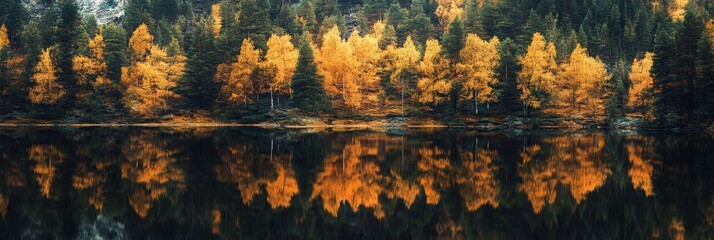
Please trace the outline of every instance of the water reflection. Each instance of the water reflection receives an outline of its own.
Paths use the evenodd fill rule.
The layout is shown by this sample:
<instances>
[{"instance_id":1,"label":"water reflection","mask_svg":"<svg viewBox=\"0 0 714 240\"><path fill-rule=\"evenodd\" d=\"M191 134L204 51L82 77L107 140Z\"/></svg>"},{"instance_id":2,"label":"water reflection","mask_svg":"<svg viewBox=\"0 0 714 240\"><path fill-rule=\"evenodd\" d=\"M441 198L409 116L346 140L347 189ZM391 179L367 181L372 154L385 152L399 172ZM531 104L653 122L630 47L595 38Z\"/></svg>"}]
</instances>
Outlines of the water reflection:
<instances>
[{"instance_id":1,"label":"water reflection","mask_svg":"<svg viewBox=\"0 0 714 240\"><path fill-rule=\"evenodd\" d=\"M613 134L605 132L516 134L482 134L460 131L411 131L395 133L270 131L255 129L87 129L7 129L0 132L0 235L3 239L120 237L172 239L251 238L470 238L575 238L589 236L604 238L714 238L714 189L710 172L714 169L714 141L706 136L653 134Z\"/></svg>"}]
</instances>

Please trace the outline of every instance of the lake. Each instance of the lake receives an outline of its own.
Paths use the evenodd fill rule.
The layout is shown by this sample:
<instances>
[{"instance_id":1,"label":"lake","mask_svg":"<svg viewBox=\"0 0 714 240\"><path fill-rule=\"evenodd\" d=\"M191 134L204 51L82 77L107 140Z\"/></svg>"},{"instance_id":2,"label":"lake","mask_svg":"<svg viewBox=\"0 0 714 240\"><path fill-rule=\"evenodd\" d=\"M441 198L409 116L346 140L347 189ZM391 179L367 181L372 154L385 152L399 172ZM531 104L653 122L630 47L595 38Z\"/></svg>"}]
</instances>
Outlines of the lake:
<instances>
[{"instance_id":1,"label":"lake","mask_svg":"<svg viewBox=\"0 0 714 240\"><path fill-rule=\"evenodd\" d=\"M456 129L399 129L379 131L353 130L269 130L253 128L129 128L0 128L0 239L392 239L623 239L713 239L714 232L714 140L706 134L657 132L479 132Z\"/></svg>"}]
</instances>

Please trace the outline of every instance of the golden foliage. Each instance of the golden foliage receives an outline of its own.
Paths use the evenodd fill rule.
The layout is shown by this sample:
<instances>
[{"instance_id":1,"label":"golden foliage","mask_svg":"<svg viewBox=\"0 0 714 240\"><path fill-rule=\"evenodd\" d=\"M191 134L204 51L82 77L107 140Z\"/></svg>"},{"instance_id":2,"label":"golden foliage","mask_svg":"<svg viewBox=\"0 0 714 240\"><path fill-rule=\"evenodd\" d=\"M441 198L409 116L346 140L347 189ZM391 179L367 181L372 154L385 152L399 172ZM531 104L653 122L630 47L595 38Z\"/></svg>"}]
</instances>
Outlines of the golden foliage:
<instances>
[{"instance_id":1,"label":"golden foliage","mask_svg":"<svg viewBox=\"0 0 714 240\"><path fill-rule=\"evenodd\" d=\"M39 57L39 60L37 64L34 68L34 73L31 78L33 85L29 92L29 98L32 103L38 104L51 105L56 103L59 99L65 95L64 87L59 83L57 83L56 68L52 62L52 58L50 54L51 50L49 48L43 50Z\"/></svg>"},{"instance_id":2,"label":"golden foliage","mask_svg":"<svg viewBox=\"0 0 714 240\"><path fill-rule=\"evenodd\" d=\"M273 154L272 149L270 154L262 153L258 153L253 146L246 144L238 144L240 145L230 146L224 151L218 152L223 163L214 167L219 181L235 184L240 191L241 197L244 204L250 204L255 196L261 194L264 185L267 196L267 200L272 208L290 207L292 198L299 193L297 182L294 171L291 166L291 155L282 153L277 153Z\"/></svg>"},{"instance_id":3,"label":"golden foliage","mask_svg":"<svg viewBox=\"0 0 714 240\"><path fill-rule=\"evenodd\" d=\"M380 209L378 200L379 196L384 190L383 184L380 184L383 180L379 173L380 169L377 163L370 161L362 160L363 153L369 150L363 148L359 139L353 139L343 147L341 154L334 154L327 157L322 171L317 175L317 179L313 187L311 199L320 198L326 211L336 216L342 203L349 203L354 213L362 206L368 208L375 209L375 212L379 213Z\"/></svg>"},{"instance_id":4,"label":"golden foliage","mask_svg":"<svg viewBox=\"0 0 714 240\"><path fill-rule=\"evenodd\" d=\"M88 201L97 211L101 211L104 205L105 199L103 186L107 181L108 174L107 169L109 165L102 163L94 162L90 165L85 162L79 162L76 173L72 178L72 187L78 190L88 190L90 193Z\"/></svg>"},{"instance_id":5,"label":"golden foliage","mask_svg":"<svg viewBox=\"0 0 714 240\"><path fill-rule=\"evenodd\" d=\"M265 56L265 64L270 65L276 70L274 78L269 84L270 91L273 92L283 94L291 94L291 84L294 73L297 66L298 57L299 53L292 43L290 35L284 35L280 36L273 34L268 40L267 45L268 49Z\"/></svg>"},{"instance_id":6,"label":"golden foliage","mask_svg":"<svg viewBox=\"0 0 714 240\"><path fill-rule=\"evenodd\" d=\"M652 179L654 172L654 168L652 164L652 157L647 148L652 143L643 142L640 144L634 144L630 143L626 145L629 160L631 164L630 170L628 171L632 184L635 189L640 189L644 191L646 196L654 196Z\"/></svg>"},{"instance_id":7,"label":"golden foliage","mask_svg":"<svg viewBox=\"0 0 714 240\"><path fill-rule=\"evenodd\" d=\"M555 187L560 184L569 186L570 192L575 201L579 203L586 198L587 194L595 190L604 184L605 179L611 174L608 163L604 161L603 151L605 144L604 136L600 134L581 135L550 137L543 140L541 146L533 148L526 148L521 154L527 156L528 160L518 167L518 174L523 180L519 187L520 190L525 192L533 208L535 213L539 213L546 204L551 204L555 201L557 194ZM547 159L532 159L542 157L538 154L543 147L549 149Z\"/></svg>"},{"instance_id":8,"label":"golden foliage","mask_svg":"<svg viewBox=\"0 0 714 240\"><path fill-rule=\"evenodd\" d=\"M129 41L129 48L132 58L136 60L143 60L144 57L146 57L147 53L153 46L153 37L150 33L147 24L142 23L133 33Z\"/></svg>"},{"instance_id":9,"label":"golden foliage","mask_svg":"<svg viewBox=\"0 0 714 240\"><path fill-rule=\"evenodd\" d=\"M45 198L50 198L52 185L55 179L58 178L57 166L63 162L64 158L64 154L53 145L32 145L28 150L28 159L34 163L32 170L36 175L35 179L40 187L40 191Z\"/></svg>"},{"instance_id":10,"label":"golden foliage","mask_svg":"<svg viewBox=\"0 0 714 240\"><path fill-rule=\"evenodd\" d=\"M648 51L643 59L634 59L629 74L629 78L632 82L631 86L629 90L628 106L633 107L647 107L653 104L654 100L650 94L652 92L653 84L653 77L650 71L653 65L653 60L654 54Z\"/></svg>"},{"instance_id":11,"label":"golden foliage","mask_svg":"<svg viewBox=\"0 0 714 240\"><path fill-rule=\"evenodd\" d=\"M260 57L261 53L260 50L255 48L251 39L249 38L243 40L240 53L237 57L237 61L229 65L219 66L215 77L217 81L222 82L221 94L225 99L236 103L241 102L245 105L252 102L251 95L256 93L258 90L253 82L253 74L261 63Z\"/></svg>"},{"instance_id":12,"label":"golden foliage","mask_svg":"<svg viewBox=\"0 0 714 240\"><path fill-rule=\"evenodd\" d=\"M1 50L7 46L11 45L8 37L7 29L4 23L1 25L0 26L0 50Z\"/></svg>"},{"instance_id":13,"label":"golden foliage","mask_svg":"<svg viewBox=\"0 0 714 240\"><path fill-rule=\"evenodd\" d=\"M492 163L497 156L497 152L493 150L483 150L475 149L473 152L462 155L463 166L457 170L455 183L459 186L459 193L464 198L468 211L476 211L482 206L488 204L494 207L499 207L498 197L500 190L500 184L495 177L495 173L499 168Z\"/></svg>"},{"instance_id":14,"label":"golden foliage","mask_svg":"<svg viewBox=\"0 0 714 240\"><path fill-rule=\"evenodd\" d=\"M420 174L418 179L424 190L426 197L426 201L428 204L437 205L442 197L438 191L441 189L446 189L450 184L449 179L451 168L451 166L448 160L448 153L443 149L436 147L423 147L418 149L417 150L417 155L419 159L418 166Z\"/></svg>"},{"instance_id":15,"label":"golden foliage","mask_svg":"<svg viewBox=\"0 0 714 240\"><path fill-rule=\"evenodd\" d=\"M221 8L220 3L214 3L211 7L211 14L213 21L213 32L215 37L218 37L220 33L222 26L221 12Z\"/></svg>"},{"instance_id":16,"label":"golden foliage","mask_svg":"<svg viewBox=\"0 0 714 240\"><path fill-rule=\"evenodd\" d=\"M354 32L347 41L343 40L337 26L335 26L322 36L322 45L317 53L315 58L318 68L319 74L323 76L325 81L325 89L329 94L336 95L341 95L346 105L355 109L360 108L362 103L371 99L368 97L364 97L362 91L367 90L374 90L378 87L379 79L377 75L377 70L376 61L379 59L381 52L379 48L379 43L376 37L372 35L361 37L358 33Z\"/></svg>"},{"instance_id":17,"label":"golden foliage","mask_svg":"<svg viewBox=\"0 0 714 240\"><path fill-rule=\"evenodd\" d=\"M560 105L562 105L568 114L582 113L597 114L604 113L604 104L605 86L606 82L610 77L607 73L605 66L600 60L587 55L587 49L583 48L578 43L571 54L568 62L561 65L561 70L558 75L560 80L559 95Z\"/></svg>"},{"instance_id":18,"label":"golden foliage","mask_svg":"<svg viewBox=\"0 0 714 240\"><path fill-rule=\"evenodd\" d=\"M498 47L500 43L499 39L495 37L488 41L483 40L475 34L468 34L466 38L465 45L459 54L459 63L456 64L456 69L463 77L463 89L462 94L465 99L473 99L476 104L479 102L493 102L497 101L497 97L492 87L498 82L495 70L499 63L500 59Z\"/></svg>"},{"instance_id":19,"label":"golden foliage","mask_svg":"<svg viewBox=\"0 0 714 240\"><path fill-rule=\"evenodd\" d=\"M707 35L709 38L709 40L712 45L712 50L714 50L714 19L710 19L710 20L706 22L705 27L705 32L702 34L707 34Z\"/></svg>"},{"instance_id":20,"label":"golden foliage","mask_svg":"<svg viewBox=\"0 0 714 240\"><path fill-rule=\"evenodd\" d=\"M212 234L216 235L220 234L221 230L221 225L220 227L221 221L221 213L219 209L214 208L212 211L212 218L213 216L212 222L211 229Z\"/></svg>"},{"instance_id":21,"label":"golden foliage","mask_svg":"<svg viewBox=\"0 0 714 240\"><path fill-rule=\"evenodd\" d=\"M449 61L440 55L441 49L440 43L435 39L431 39L426 41L426 47L423 59L419 64L417 68L422 77L417 81L417 89L418 89L416 97L418 102L422 103L435 104L442 103L448 100L448 94L451 89L451 82L448 78L449 68Z\"/></svg>"},{"instance_id":22,"label":"golden foliage","mask_svg":"<svg viewBox=\"0 0 714 240\"><path fill-rule=\"evenodd\" d=\"M435 15L440 18L440 21L443 26L447 26L456 18L461 16L464 11L463 7L466 0L436 0L437 6L435 11Z\"/></svg>"},{"instance_id":23,"label":"golden foliage","mask_svg":"<svg viewBox=\"0 0 714 240\"><path fill-rule=\"evenodd\" d=\"M4 220L7 214L9 202L10 199L9 198L5 198L1 193L0 196L0 215Z\"/></svg>"},{"instance_id":24,"label":"golden foliage","mask_svg":"<svg viewBox=\"0 0 714 240\"><path fill-rule=\"evenodd\" d=\"M122 147L123 154L127 160L121 164L121 178L130 181L132 188L132 192L128 199L131 206L138 215L143 218L147 217L153 201L157 200L168 193L170 188L182 191L185 189L184 171L178 166L176 166L177 161L174 155L177 151L168 149L167 144L163 139L155 138L152 135L130 136L130 138Z\"/></svg>"},{"instance_id":25,"label":"golden foliage","mask_svg":"<svg viewBox=\"0 0 714 240\"><path fill-rule=\"evenodd\" d=\"M185 66L185 56L179 55L169 56L165 49L152 44L144 61L133 62L131 66L122 70L122 81L127 88L124 98L125 103L132 113L144 117L153 117L169 109L169 101L179 96L171 90L176 86L177 80L182 76Z\"/></svg>"},{"instance_id":26,"label":"golden foliage","mask_svg":"<svg viewBox=\"0 0 714 240\"><path fill-rule=\"evenodd\" d=\"M107 65L104 60L103 53L105 46L103 38L101 34L97 34L93 39L89 39L88 45L92 53L88 56L79 55L72 58L72 68L77 78L77 83L80 87L80 89L77 93L77 97L79 101L86 101L90 90L85 87L86 85L91 84L91 86L96 86L109 84L110 80L106 77L107 71Z\"/></svg>"},{"instance_id":27,"label":"golden foliage","mask_svg":"<svg viewBox=\"0 0 714 240\"><path fill-rule=\"evenodd\" d=\"M686 6L688 5L689 1L690 0L674 0L672 1L671 1L668 7L667 12L674 22L675 21L682 21L684 18L686 14Z\"/></svg>"},{"instance_id":28,"label":"golden foliage","mask_svg":"<svg viewBox=\"0 0 714 240\"><path fill-rule=\"evenodd\" d=\"M522 70L518 73L517 86L521 93L520 98L525 106L537 109L542 107L543 100L534 94L538 92L553 93L555 88L555 75L558 67L555 61L556 51L555 45L546 41L544 37L539 32L533 33L532 41L528 47L526 54L518 58L518 63L522 66Z\"/></svg>"}]
</instances>

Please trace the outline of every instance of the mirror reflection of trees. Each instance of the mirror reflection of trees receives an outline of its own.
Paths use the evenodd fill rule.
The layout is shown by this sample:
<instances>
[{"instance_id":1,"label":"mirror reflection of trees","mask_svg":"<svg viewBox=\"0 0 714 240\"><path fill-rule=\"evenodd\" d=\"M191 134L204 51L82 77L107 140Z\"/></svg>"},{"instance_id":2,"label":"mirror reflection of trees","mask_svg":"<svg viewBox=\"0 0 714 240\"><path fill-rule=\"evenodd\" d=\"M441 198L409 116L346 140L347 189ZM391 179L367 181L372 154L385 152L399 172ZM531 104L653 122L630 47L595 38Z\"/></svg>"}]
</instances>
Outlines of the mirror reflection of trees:
<instances>
[{"instance_id":1,"label":"mirror reflection of trees","mask_svg":"<svg viewBox=\"0 0 714 240\"><path fill-rule=\"evenodd\" d=\"M606 179L612 172L604 154L605 140L603 134L587 134L585 135L574 135L550 137L544 137L542 141L535 143L531 146L524 147L521 153L523 163L519 167L519 174L523 182L519 188L527 195L535 213L539 213L546 204L553 204L557 196L556 188L559 184L568 186L571 195L578 204L585 199L587 195L603 185Z\"/></svg>"},{"instance_id":2,"label":"mirror reflection of trees","mask_svg":"<svg viewBox=\"0 0 714 240\"><path fill-rule=\"evenodd\" d=\"M382 239L405 238L447 239L478 238L556 238L566 235L576 238L596 235L605 238L664 238L707 239L714 235L714 191L708 183L714 180L709 173L714 167L707 159L714 157L712 139L678 135L590 133L524 134L480 133L456 130L442 131L399 131L384 133L360 131L293 131L234 129L90 129L46 130L41 134L52 137L40 138L32 131L0 131L0 238L17 239L27 236L38 238L81 238L85 236L120 233L132 238L212 239L269 238L378 238Z\"/></svg>"},{"instance_id":3,"label":"mirror reflection of trees","mask_svg":"<svg viewBox=\"0 0 714 240\"><path fill-rule=\"evenodd\" d=\"M177 163L177 159L175 155L178 151L168 146L169 139L164 139L149 133L139 135L132 136L126 141L122 147L122 151L126 159L121 165L121 177L131 183L131 193L129 197L129 202L131 206L138 215L143 218L147 216L152 206L153 202L169 194L177 194L185 189L184 171Z\"/></svg>"}]
</instances>

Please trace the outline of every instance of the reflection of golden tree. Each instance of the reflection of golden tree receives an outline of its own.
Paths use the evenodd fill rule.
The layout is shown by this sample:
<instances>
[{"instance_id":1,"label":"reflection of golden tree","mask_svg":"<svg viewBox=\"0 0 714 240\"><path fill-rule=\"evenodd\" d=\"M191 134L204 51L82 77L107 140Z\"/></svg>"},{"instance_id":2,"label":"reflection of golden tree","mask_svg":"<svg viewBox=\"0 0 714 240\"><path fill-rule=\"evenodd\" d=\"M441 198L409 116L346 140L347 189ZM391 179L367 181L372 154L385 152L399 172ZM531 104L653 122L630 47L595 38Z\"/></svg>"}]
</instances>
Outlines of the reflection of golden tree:
<instances>
[{"instance_id":1,"label":"reflection of golden tree","mask_svg":"<svg viewBox=\"0 0 714 240\"><path fill-rule=\"evenodd\" d=\"M419 181L423 188L426 196L427 203L435 205L440 201L440 195L437 189L444 189L448 187L449 183L449 173L451 169L451 166L448 160L448 153L443 149L436 147L424 147L417 150L417 154L419 158L418 167L420 174Z\"/></svg>"},{"instance_id":2,"label":"reflection of golden tree","mask_svg":"<svg viewBox=\"0 0 714 240\"><path fill-rule=\"evenodd\" d=\"M557 195L555 188L558 183L569 186L572 197L579 203L586 198L587 194L600 187L611 172L607 163L603 161L602 151L605 145L604 138L601 134L593 134L584 136L578 135L551 137L544 139L543 146L527 148L521 155L524 159L524 164L520 166L518 172L523 180L520 189L526 193L536 213L540 212L545 203L552 204L555 200ZM533 151L533 149L542 149L546 147L553 152L544 152L546 158L539 161L532 160L541 151Z\"/></svg>"},{"instance_id":3,"label":"reflection of golden tree","mask_svg":"<svg viewBox=\"0 0 714 240\"><path fill-rule=\"evenodd\" d=\"M220 234L221 214L220 210L215 208L212 211L212 217L213 217L212 221L212 225L211 230L212 228L212 234L216 235Z\"/></svg>"},{"instance_id":4,"label":"reflection of golden tree","mask_svg":"<svg viewBox=\"0 0 714 240\"><path fill-rule=\"evenodd\" d=\"M342 154L334 154L327 157L322 172L318 174L317 180L313 188L311 199L320 197L326 210L335 217L342 202L348 202L355 213L360 206L374 209L377 216L383 216L383 213L379 207L378 199L379 195L384 189L382 181L383 177L379 175L380 168L376 163L371 161L361 160L362 156L374 151L368 147L363 147L358 139L353 139L343 147Z\"/></svg>"},{"instance_id":5,"label":"reflection of golden tree","mask_svg":"<svg viewBox=\"0 0 714 240\"><path fill-rule=\"evenodd\" d=\"M184 175L183 170L176 166L175 151L168 150L166 142L150 139L151 136L139 135L130 137L123 147L122 151L127 160L121 166L122 178L130 180L133 184L133 190L129 199L129 203L138 215L143 218L147 216L153 202L166 194L169 188L172 187L181 190L185 189Z\"/></svg>"},{"instance_id":6,"label":"reflection of golden tree","mask_svg":"<svg viewBox=\"0 0 714 240\"><path fill-rule=\"evenodd\" d=\"M4 220L5 218L7 213L9 202L9 198L5 198L1 193L0 195L0 217L1 215Z\"/></svg>"},{"instance_id":7,"label":"reflection of golden tree","mask_svg":"<svg viewBox=\"0 0 714 240\"><path fill-rule=\"evenodd\" d=\"M497 199L500 190L498 182L494 175L497 168L493 163L493 159L497 156L497 152L493 150L476 150L476 160L473 152L463 154L462 159L464 163L462 167L457 170L456 177L456 183L459 187L459 191L464 200L469 211L475 211L485 204L489 204L494 207L498 207L499 203Z\"/></svg>"},{"instance_id":8,"label":"reflection of golden tree","mask_svg":"<svg viewBox=\"0 0 714 240\"><path fill-rule=\"evenodd\" d=\"M387 195L390 199L398 198L403 200L407 208L410 208L420 191L419 185L417 183L411 182L403 178L398 174L392 170L391 175L391 189L388 190Z\"/></svg>"},{"instance_id":9,"label":"reflection of golden tree","mask_svg":"<svg viewBox=\"0 0 714 240\"><path fill-rule=\"evenodd\" d=\"M287 169L281 165L277 165L280 167L277 167L278 177L274 180L268 182L266 186L266 190L268 197L267 199L272 208L283 207L289 207L291 199L295 195L299 193L297 182L295 178L294 173L291 169Z\"/></svg>"},{"instance_id":10,"label":"reflection of golden tree","mask_svg":"<svg viewBox=\"0 0 714 240\"><path fill-rule=\"evenodd\" d=\"M108 174L107 171L109 164L105 162L94 162L90 165L85 162L79 162L76 173L73 177L73 187L78 190L90 190L89 200L89 204L93 206L96 210L101 211L105 201L103 185L106 183Z\"/></svg>"},{"instance_id":11,"label":"reflection of golden tree","mask_svg":"<svg viewBox=\"0 0 714 240\"><path fill-rule=\"evenodd\" d=\"M646 196L654 196L652 181L652 177L654 172L654 168L651 163L651 159L648 157L647 150L644 146L638 145L629 142L626 146L628 152L629 160L632 165L628 173L631 179L632 184L635 189L641 189L645 192ZM641 144L647 144L646 142Z\"/></svg>"},{"instance_id":12,"label":"reflection of golden tree","mask_svg":"<svg viewBox=\"0 0 714 240\"><path fill-rule=\"evenodd\" d=\"M279 153L258 153L251 145L245 144L228 147L226 152L221 152L220 158L224 163L215 167L219 181L233 183L240 191L242 199L244 204L250 204L255 196L260 194L264 185L268 196L267 199L272 208L285 207L289 207L292 197L299 193L297 182L295 175L290 163L291 159L291 154ZM261 165L267 163L265 166Z\"/></svg>"},{"instance_id":13,"label":"reflection of golden tree","mask_svg":"<svg viewBox=\"0 0 714 240\"><path fill-rule=\"evenodd\" d=\"M50 198L50 192L52 184L56 177L57 171L56 167L63 161L64 154L53 145L32 145L28 151L29 159L34 162L33 172L37 175L35 179L41 187L40 191L44 197Z\"/></svg>"}]
</instances>

